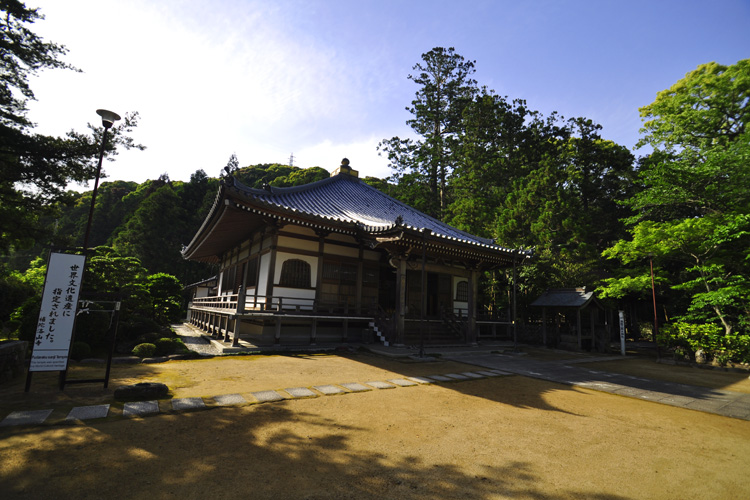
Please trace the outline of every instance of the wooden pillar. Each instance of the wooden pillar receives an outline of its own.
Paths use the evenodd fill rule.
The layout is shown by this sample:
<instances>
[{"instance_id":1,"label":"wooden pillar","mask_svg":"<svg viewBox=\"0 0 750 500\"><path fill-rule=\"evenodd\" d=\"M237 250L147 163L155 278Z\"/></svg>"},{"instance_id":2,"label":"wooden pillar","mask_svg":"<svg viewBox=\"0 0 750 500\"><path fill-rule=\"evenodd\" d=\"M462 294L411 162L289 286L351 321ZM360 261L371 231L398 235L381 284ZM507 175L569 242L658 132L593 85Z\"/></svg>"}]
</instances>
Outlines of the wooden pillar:
<instances>
[{"instance_id":1,"label":"wooden pillar","mask_svg":"<svg viewBox=\"0 0 750 500\"><path fill-rule=\"evenodd\" d=\"M254 283L255 283L253 301L253 308L256 309L258 308L258 295L259 281L261 265L261 255L263 248L263 244L265 233L265 228L263 228L260 234L258 249L256 256L256 261Z\"/></svg>"},{"instance_id":2,"label":"wooden pillar","mask_svg":"<svg viewBox=\"0 0 750 500\"><path fill-rule=\"evenodd\" d=\"M590 323L592 342L592 351L598 351L597 346L597 342L598 340L596 335L595 320L595 308L591 307L589 311L590 319Z\"/></svg>"},{"instance_id":3,"label":"wooden pillar","mask_svg":"<svg viewBox=\"0 0 750 500\"><path fill-rule=\"evenodd\" d=\"M314 345L316 344L317 332L317 319L313 317L312 321L311 330L310 341L310 345Z\"/></svg>"},{"instance_id":4,"label":"wooden pillar","mask_svg":"<svg viewBox=\"0 0 750 500\"><path fill-rule=\"evenodd\" d=\"M230 330L229 325L230 317L228 314L223 317L225 325L224 333L224 337L223 338L224 342L228 342L231 340L230 337ZM220 330L220 334L221 336L221 332Z\"/></svg>"},{"instance_id":5,"label":"wooden pillar","mask_svg":"<svg viewBox=\"0 0 750 500\"><path fill-rule=\"evenodd\" d=\"M316 279L315 302L314 312L317 312L321 299L323 275L324 257L325 238L330 232L319 230L315 232L319 236L318 245L318 263L316 273Z\"/></svg>"},{"instance_id":6,"label":"wooden pillar","mask_svg":"<svg viewBox=\"0 0 750 500\"><path fill-rule=\"evenodd\" d=\"M280 345L281 327L281 317L277 315L276 319L275 332L274 343L278 345L279 343Z\"/></svg>"},{"instance_id":7,"label":"wooden pillar","mask_svg":"<svg viewBox=\"0 0 750 500\"><path fill-rule=\"evenodd\" d=\"M275 278L275 269L277 253L278 235L278 231L276 228L272 235L271 252L267 279L266 294L266 311L272 306L273 296L273 290Z\"/></svg>"},{"instance_id":8,"label":"wooden pillar","mask_svg":"<svg viewBox=\"0 0 750 500\"><path fill-rule=\"evenodd\" d=\"M232 346L239 346L239 339L241 323L240 315L244 313L246 300L248 271L249 267L249 261L243 264L242 281L239 289L237 303L236 313L234 317L234 332ZM227 331L227 336L229 335Z\"/></svg>"},{"instance_id":9,"label":"wooden pillar","mask_svg":"<svg viewBox=\"0 0 750 500\"><path fill-rule=\"evenodd\" d=\"M355 309L357 314L361 314L362 308L362 298L363 276L363 261L364 251L362 245L360 244L358 259L356 286Z\"/></svg>"},{"instance_id":10,"label":"wooden pillar","mask_svg":"<svg viewBox=\"0 0 750 500\"><path fill-rule=\"evenodd\" d=\"M471 269L469 277L468 288L468 311L467 324L466 341L470 344L477 344L476 325L476 298L478 291L478 273L475 269Z\"/></svg>"},{"instance_id":11,"label":"wooden pillar","mask_svg":"<svg viewBox=\"0 0 750 500\"><path fill-rule=\"evenodd\" d=\"M518 341L517 322L517 282L516 261L514 258L513 263L513 278L512 301L512 322L513 334L514 348L517 348Z\"/></svg>"},{"instance_id":12,"label":"wooden pillar","mask_svg":"<svg viewBox=\"0 0 750 500\"><path fill-rule=\"evenodd\" d=\"M581 313L580 309L576 309L576 326L577 330L578 346L579 350L582 349L582 339L581 318Z\"/></svg>"},{"instance_id":13,"label":"wooden pillar","mask_svg":"<svg viewBox=\"0 0 750 500\"><path fill-rule=\"evenodd\" d=\"M546 348L547 344L547 308L545 305L542 309L542 336L543 344Z\"/></svg>"},{"instance_id":14,"label":"wooden pillar","mask_svg":"<svg viewBox=\"0 0 750 500\"><path fill-rule=\"evenodd\" d=\"M405 339L405 318L407 302L406 293L406 257L399 259L397 274L397 287L396 335L397 343L403 343Z\"/></svg>"}]
</instances>

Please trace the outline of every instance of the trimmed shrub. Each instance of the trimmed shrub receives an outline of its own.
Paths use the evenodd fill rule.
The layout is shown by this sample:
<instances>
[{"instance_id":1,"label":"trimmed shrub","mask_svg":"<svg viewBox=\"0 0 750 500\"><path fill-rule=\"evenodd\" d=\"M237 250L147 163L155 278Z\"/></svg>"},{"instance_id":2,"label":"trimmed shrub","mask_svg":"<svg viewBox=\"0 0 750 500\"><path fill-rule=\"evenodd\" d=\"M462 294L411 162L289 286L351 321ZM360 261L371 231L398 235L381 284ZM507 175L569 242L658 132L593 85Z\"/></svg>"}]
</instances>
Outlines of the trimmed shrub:
<instances>
[{"instance_id":1,"label":"trimmed shrub","mask_svg":"<svg viewBox=\"0 0 750 500\"><path fill-rule=\"evenodd\" d=\"M86 342L80 341L74 341L71 347L71 357L77 361L79 361L90 356L92 351L90 346Z\"/></svg>"},{"instance_id":2,"label":"trimmed shrub","mask_svg":"<svg viewBox=\"0 0 750 500\"><path fill-rule=\"evenodd\" d=\"M152 357L156 354L157 348L155 344L149 343L143 343L135 346L132 351L132 355L138 356L142 358Z\"/></svg>"},{"instance_id":3,"label":"trimmed shrub","mask_svg":"<svg viewBox=\"0 0 750 500\"><path fill-rule=\"evenodd\" d=\"M690 353L693 357L697 351L703 351L711 357L722 366L726 365L729 361L746 363L750 362L750 335L742 334L736 334L724 335L723 328L715 324L694 324L683 322L675 322L664 327L660 332L660 342L674 348L682 353Z\"/></svg>"},{"instance_id":4,"label":"trimmed shrub","mask_svg":"<svg viewBox=\"0 0 750 500\"><path fill-rule=\"evenodd\" d=\"M156 355L162 356L172 354L182 354L190 351L180 338L160 338L154 342L157 348Z\"/></svg>"}]
</instances>

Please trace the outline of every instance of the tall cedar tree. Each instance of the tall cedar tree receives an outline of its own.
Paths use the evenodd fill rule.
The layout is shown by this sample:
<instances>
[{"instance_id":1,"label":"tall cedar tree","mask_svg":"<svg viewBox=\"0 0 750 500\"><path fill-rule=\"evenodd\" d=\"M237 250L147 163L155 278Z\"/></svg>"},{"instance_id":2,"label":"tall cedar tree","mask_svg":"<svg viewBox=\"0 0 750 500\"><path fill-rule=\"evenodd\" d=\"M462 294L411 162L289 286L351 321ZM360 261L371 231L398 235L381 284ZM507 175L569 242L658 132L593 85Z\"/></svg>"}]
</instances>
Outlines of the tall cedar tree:
<instances>
[{"instance_id":1,"label":"tall cedar tree","mask_svg":"<svg viewBox=\"0 0 750 500\"><path fill-rule=\"evenodd\" d=\"M452 48L437 47L422 55L422 62L413 66L416 73L407 77L420 86L411 107L406 108L414 117L406 122L420 138L415 140L395 137L381 141L378 148L387 154L391 167L395 170L393 180L411 186L405 201L434 217L441 218L449 202L448 179L457 161L458 138L461 127L463 110L473 99L477 92L476 83L471 77L474 72L475 61L467 61Z\"/></svg>"}]
</instances>

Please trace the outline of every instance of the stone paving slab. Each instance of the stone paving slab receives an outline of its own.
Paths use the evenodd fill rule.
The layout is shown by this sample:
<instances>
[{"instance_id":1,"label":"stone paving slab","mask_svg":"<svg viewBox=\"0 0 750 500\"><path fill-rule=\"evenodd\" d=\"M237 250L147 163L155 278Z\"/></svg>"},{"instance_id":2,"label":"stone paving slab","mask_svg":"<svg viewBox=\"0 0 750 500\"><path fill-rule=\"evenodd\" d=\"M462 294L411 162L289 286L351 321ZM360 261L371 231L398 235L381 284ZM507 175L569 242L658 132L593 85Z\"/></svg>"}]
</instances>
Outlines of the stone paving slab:
<instances>
[{"instance_id":1,"label":"stone paving slab","mask_svg":"<svg viewBox=\"0 0 750 500\"><path fill-rule=\"evenodd\" d=\"M48 410L15 411L6 416L0 424L0 426L31 425L39 425L43 423L54 410Z\"/></svg>"},{"instance_id":2,"label":"stone paving slab","mask_svg":"<svg viewBox=\"0 0 750 500\"><path fill-rule=\"evenodd\" d=\"M614 391L614 393L620 395L630 397L637 397L643 394L648 391L642 389L623 386L622 385L620 389Z\"/></svg>"},{"instance_id":3,"label":"stone paving slab","mask_svg":"<svg viewBox=\"0 0 750 500\"><path fill-rule=\"evenodd\" d=\"M460 374L452 373L448 373L450 374L446 374L445 376L455 380L467 380L470 378L468 377Z\"/></svg>"},{"instance_id":4,"label":"stone paving slab","mask_svg":"<svg viewBox=\"0 0 750 500\"><path fill-rule=\"evenodd\" d=\"M656 391L644 391L644 393L636 397L642 399L652 401L661 401L670 397L670 394Z\"/></svg>"},{"instance_id":5,"label":"stone paving slab","mask_svg":"<svg viewBox=\"0 0 750 500\"><path fill-rule=\"evenodd\" d=\"M294 398L300 398L317 397L318 395L314 392L307 388L303 387L295 387L293 388L289 388L283 389L288 393Z\"/></svg>"},{"instance_id":6,"label":"stone paving slab","mask_svg":"<svg viewBox=\"0 0 750 500\"><path fill-rule=\"evenodd\" d=\"M489 370L497 375L502 376L511 375L512 373L512 372L496 369Z\"/></svg>"},{"instance_id":7,"label":"stone paving slab","mask_svg":"<svg viewBox=\"0 0 750 500\"><path fill-rule=\"evenodd\" d=\"M670 395L670 396L659 401L662 403L667 404L674 406L685 407L689 404L696 400L693 398L685 396L674 395Z\"/></svg>"},{"instance_id":8,"label":"stone paving slab","mask_svg":"<svg viewBox=\"0 0 750 500\"><path fill-rule=\"evenodd\" d=\"M598 381L591 381L589 382L585 382L578 384L582 387L593 389L605 392L615 392L623 387L622 386L606 382Z\"/></svg>"},{"instance_id":9,"label":"stone paving slab","mask_svg":"<svg viewBox=\"0 0 750 500\"><path fill-rule=\"evenodd\" d=\"M278 401L286 399L282 395L277 392L272 390L264 391L255 392L251 393L260 403Z\"/></svg>"},{"instance_id":10,"label":"stone paving slab","mask_svg":"<svg viewBox=\"0 0 750 500\"><path fill-rule=\"evenodd\" d=\"M417 382L411 381L412 380L400 379L390 379L386 381L397 386L404 387L413 386L418 385Z\"/></svg>"},{"instance_id":11,"label":"stone paving slab","mask_svg":"<svg viewBox=\"0 0 750 500\"><path fill-rule=\"evenodd\" d=\"M465 376L472 379L481 379L486 377L486 376L473 372L462 372L461 375Z\"/></svg>"},{"instance_id":12,"label":"stone paving slab","mask_svg":"<svg viewBox=\"0 0 750 500\"><path fill-rule=\"evenodd\" d=\"M430 384L434 381L428 377L407 377L409 381L410 380L416 382L419 384Z\"/></svg>"},{"instance_id":13,"label":"stone paving slab","mask_svg":"<svg viewBox=\"0 0 750 500\"><path fill-rule=\"evenodd\" d=\"M313 390L314 389L320 392L325 395L331 395L342 394L346 392L341 388L334 385L322 385L320 386L313 386Z\"/></svg>"},{"instance_id":14,"label":"stone paving slab","mask_svg":"<svg viewBox=\"0 0 750 500\"><path fill-rule=\"evenodd\" d=\"M103 418L107 417L110 408L110 404L103 404L99 405L95 405L78 407L74 407L68 414L65 420L69 421L72 420L86 420L90 419Z\"/></svg>"},{"instance_id":15,"label":"stone paving slab","mask_svg":"<svg viewBox=\"0 0 750 500\"><path fill-rule=\"evenodd\" d=\"M455 380L451 378L446 376L440 375L431 375L428 377L435 381L446 382L452 381Z\"/></svg>"},{"instance_id":16,"label":"stone paving slab","mask_svg":"<svg viewBox=\"0 0 750 500\"><path fill-rule=\"evenodd\" d=\"M377 389L391 389L395 388L395 386L386 382L380 381L368 381L370 382L365 382L366 385L373 387Z\"/></svg>"},{"instance_id":17,"label":"stone paving slab","mask_svg":"<svg viewBox=\"0 0 750 500\"><path fill-rule=\"evenodd\" d=\"M475 373L489 377L495 377L500 375L496 372L498 371L476 371Z\"/></svg>"},{"instance_id":18,"label":"stone paving slab","mask_svg":"<svg viewBox=\"0 0 750 500\"><path fill-rule=\"evenodd\" d=\"M123 416L145 416L159 413L159 405L158 401L154 400L152 401L144 401L125 403L123 407Z\"/></svg>"},{"instance_id":19,"label":"stone paving slab","mask_svg":"<svg viewBox=\"0 0 750 500\"><path fill-rule=\"evenodd\" d=\"M205 404L202 398L196 397L191 398L178 398L172 400L172 409L177 411L192 410L201 409L205 408Z\"/></svg>"},{"instance_id":20,"label":"stone paving slab","mask_svg":"<svg viewBox=\"0 0 750 500\"><path fill-rule=\"evenodd\" d=\"M343 387L353 392L360 392L369 391L373 389L359 383L346 383L342 384L339 384Z\"/></svg>"},{"instance_id":21,"label":"stone paving slab","mask_svg":"<svg viewBox=\"0 0 750 500\"><path fill-rule=\"evenodd\" d=\"M747 408L739 407L732 403L726 405L721 408L721 414L734 418L744 419L746 420L750 418L750 412Z\"/></svg>"},{"instance_id":22,"label":"stone paving slab","mask_svg":"<svg viewBox=\"0 0 750 500\"><path fill-rule=\"evenodd\" d=\"M216 405L220 406L243 405L249 403L242 395L238 394L229 394L227 395L220 395L213 398Z\"/></svg>"}]
</instances>

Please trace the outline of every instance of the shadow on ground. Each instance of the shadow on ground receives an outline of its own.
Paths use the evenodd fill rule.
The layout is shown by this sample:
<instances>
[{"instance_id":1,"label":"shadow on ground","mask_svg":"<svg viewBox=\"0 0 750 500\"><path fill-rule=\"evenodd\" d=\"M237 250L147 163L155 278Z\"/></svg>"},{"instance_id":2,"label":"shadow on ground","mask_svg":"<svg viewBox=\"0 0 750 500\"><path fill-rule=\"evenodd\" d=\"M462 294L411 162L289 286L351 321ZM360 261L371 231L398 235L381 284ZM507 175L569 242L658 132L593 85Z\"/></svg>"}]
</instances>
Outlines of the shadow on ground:
<instances>
[{"instance_id":1,"label":"shadow on ground","mask_svg":"<svg viewBox=\"0 0 750 500\"><path fill-rule=\"evenodd\" d=\"M624 496L579 490L567 491L551 488L538 465L508 457L486 463L481 460L470 464L453 462L449 449L432 455L431 450L441 450L434 443L424 451L384 437L381 428L378 440L363 414L351 416L352 408L343 408L345 413L323 416L314 405L284 403L174 415L157 418L113 421L64 429L36 429L16 434L0 445L2 460L0 483L4 498L200 498L398 498L403 499L446 498L590 499L603 500L623 500Z\"/></svg>"}]
</instances>

